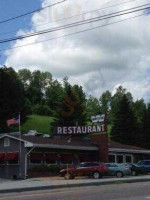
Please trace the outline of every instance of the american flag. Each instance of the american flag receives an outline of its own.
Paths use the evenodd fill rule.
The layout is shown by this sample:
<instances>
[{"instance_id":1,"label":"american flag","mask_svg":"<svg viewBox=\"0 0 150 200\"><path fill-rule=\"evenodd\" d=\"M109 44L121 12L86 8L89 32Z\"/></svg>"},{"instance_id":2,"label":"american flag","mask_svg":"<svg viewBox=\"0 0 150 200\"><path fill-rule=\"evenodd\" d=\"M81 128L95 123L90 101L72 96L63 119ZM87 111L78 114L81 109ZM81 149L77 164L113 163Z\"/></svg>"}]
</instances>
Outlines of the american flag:
<instances>
[{"instance_id":1,"label":"american flag","mask_svg":"<svg viewBox=\"0 0 150 200\"><path fill-rule=\"evenodd\" d=\"M18 116L18 117L7 120L7 124L9 128L10 126L16 124L20 124L20 116Z\"/></svg>"}]
</instances>

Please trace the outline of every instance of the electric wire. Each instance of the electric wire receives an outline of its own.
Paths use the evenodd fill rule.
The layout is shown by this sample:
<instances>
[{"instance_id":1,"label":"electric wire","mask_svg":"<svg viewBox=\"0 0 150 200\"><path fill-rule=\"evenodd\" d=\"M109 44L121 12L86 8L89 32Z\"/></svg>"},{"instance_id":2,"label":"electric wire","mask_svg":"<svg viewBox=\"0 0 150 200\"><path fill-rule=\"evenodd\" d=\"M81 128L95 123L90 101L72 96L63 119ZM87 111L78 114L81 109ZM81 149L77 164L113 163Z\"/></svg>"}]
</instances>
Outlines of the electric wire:
<instances>
[{"instance_id":1,"label":"electric wire","mask_svg":"<svg viewBox=\"0 0 150 200\"><path fill-rule=\"evenodd\" d=\"M36 12L38 12L47 8L57 5L61 3L63 3L68 0L62 0L64 1L57 2L53 4L46 6L42 8L31 11L27 13L26 13L13 17L0 21L0 25L1 24L14 20L28 15L32 14Z\"/></svg>"},{"instance_id":2,"label":"electric wire","mask_svg":"<svg viewBox=\"0 0 150 200\"><path fill-rule=\"evenodd\" d=\"M124 19L109 23L108 23L104 25L97 26L92 28L89 28L84 30L78 31L71 33L56 37L55 37L48 39L40 41L35 42L22 45L8 48L1 49L0 52L7 51L9 51L24 47L29 46L30 46L42 43L49 41L60 39L66 37L72 36L78 34L85 33L85 32L94 30L105 27L111 25L115 24L129 20L134 19L138 17L145 16L144 12L143 14L141 14L134 16Z\"/></svg>"},{"instance_id":3,"label":"electric wire","mask_svg":"<svg viewBox=\"0 0 150 200\"><path fill-rule=\"evenodd\" d=\"M84 25L86 24L95 22L107 19L112 19L110 18L118 17L120 16L129 14L141 11L148 9L150 9L150 7L148 7L140 8L141 7L148 5L150 5L150 4L144 4L146 5L138 6L133 8L127 9L120 11L105 15L97 17L92 18L90 19L79 21L74 23L68 24L51 29L48 29L41 31L29 34L24 35L11 38L3 39L5 40L0 40L0 43L4 43L13 41L35 36L48 33L56 31L65 29L74 27ZM132 10L136 8L139 8L141 9L134 10ZM129 12L126 12L124 11L128 11ZM132 11L129 11L130 9ZM125 13L122 13L123 12Z\"/></svg>"},{"instance_id":4,"label":"electric wire","mask_svg":"<svg viewBox=\"0 0 150 200\"><path fill-rule=\"evenodd\" d=\"M130 3L135 1L139 1L137 0L129 0L131 1L121 2L123 3L114 4L110 6L104 7L98 9L85 12L82 13L77 15L73 15L65 18L63 18L56 20L50 21L46 23L42 23L38 25L34 26L36 27L34 28L42 26L49 24L52 24L56 22L59 22L74 18L79 16L83 16L87 14L95 12L109 8L116 6L125 4ZM0 33L0 36L12 33L14 33L19 30L17 29L15 30L14 30L6 32Z\"/></svg>"}]
</instances>

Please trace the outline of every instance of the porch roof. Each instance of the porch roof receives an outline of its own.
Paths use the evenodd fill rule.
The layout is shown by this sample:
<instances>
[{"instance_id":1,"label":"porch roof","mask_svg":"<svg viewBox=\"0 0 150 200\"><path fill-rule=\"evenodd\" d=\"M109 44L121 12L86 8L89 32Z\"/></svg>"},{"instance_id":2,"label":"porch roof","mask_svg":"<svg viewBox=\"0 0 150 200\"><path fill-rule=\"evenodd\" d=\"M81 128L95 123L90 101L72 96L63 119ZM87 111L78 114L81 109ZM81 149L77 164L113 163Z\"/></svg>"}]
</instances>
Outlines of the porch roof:
<instances>
[{"instance_id":1,"label":"porch roof","mask_svg":"<svg viewBox=\"0 0 150 200\"><path fill-rule=\"evenodd\" d=\"M55 139L45 138L34 136L22 136L22 139L29 142L33 144L34 147L45 148L63 149L66 149L81 150L98 151L99 150L98 146L93 144L89 141L74 140L70 140L68 143L67 139Z\"/></svg>"},{"instance_id":2,"label":"porch roof","mask_svg":"<svg viewBox=\"0 0 150 200\"><path fill-rule=\"evenodd\" d=\"M117 142L111 141L110 140L108 145L109 149L109 152L124 152L129 153L127 152L131 153L135 153L146 154L150 154L150 150L144 149L144 148L131 145L128 145Z\"/></svg>"}]
</instances>

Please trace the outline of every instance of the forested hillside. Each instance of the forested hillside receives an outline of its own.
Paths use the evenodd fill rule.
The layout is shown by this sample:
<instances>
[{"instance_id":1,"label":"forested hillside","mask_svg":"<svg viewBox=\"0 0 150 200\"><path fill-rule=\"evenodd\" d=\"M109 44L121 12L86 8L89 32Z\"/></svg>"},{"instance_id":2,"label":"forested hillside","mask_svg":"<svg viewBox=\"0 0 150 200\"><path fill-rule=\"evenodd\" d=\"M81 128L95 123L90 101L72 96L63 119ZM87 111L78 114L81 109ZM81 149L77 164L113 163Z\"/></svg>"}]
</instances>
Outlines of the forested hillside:
<instances>
[{"instance_id":1,"label":"forested hillside","mask_svg":"<svg viewBox=\"0 0 150 200\"><path fill-rule=\"evenodd\" d=\"M103 113L106 114L107 123L109 126L109 133L112 140L124 143L137 145L150 148L150 104L145 102L144 99L134 100L131 93L121 86L119 86L114 95L109 91L107 91L97 97L90 96L86 96L84 89L79 85L71 85L67 77L65 77L61 82L55 79L50 72L42 72L38 70L32 72L26 69L20 70L17 72L12 68L8 68L5 66L0 69L0 133L13 131L15 127L7 127L6 121L16 116L20 113L21 119L22 131L26 132L29 130L36 130L45 133L51 133L51 127L58 125L65 126L84 125L91 122L91 116Z\"/></svg>"}]
</instances>

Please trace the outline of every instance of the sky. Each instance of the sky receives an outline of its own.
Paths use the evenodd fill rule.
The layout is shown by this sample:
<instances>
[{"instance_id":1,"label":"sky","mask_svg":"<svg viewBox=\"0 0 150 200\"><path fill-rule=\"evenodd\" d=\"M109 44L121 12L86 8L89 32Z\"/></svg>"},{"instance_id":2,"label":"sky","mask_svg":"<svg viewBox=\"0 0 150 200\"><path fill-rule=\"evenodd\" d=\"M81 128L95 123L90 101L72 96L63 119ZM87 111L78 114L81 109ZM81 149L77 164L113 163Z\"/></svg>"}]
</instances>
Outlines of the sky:
<instances>
[{"instance_id":1,"label":"sky","mask_svg":"<svg viewBox=\"0 0 150 200\"><path fill-rule=\"evenodd\" d=\"M114 93L117 87L121 85L133 94L134 100L143 98L148 102L150 99L150 44L150 25L149 23L150 17L146 11L144 16L114 24L106 26L109 23L113 23L119 20L125 20L126 18L135 16L136 14L132 14L125 16L120 16L113 19L108 19L98 22L94 22L87 25L61 30L54 32L9 43L0 45L0 49L12 47L11 48L45 40L49 41L10 50L2 51L0 59L0 65L12 66L16 70L27 68L33 71L38 69L42 71L50 71L55 79L61 80L68 75L70 83L82 85L87 95L92 95L98 97L105 91L109 90ZM0 40L9 37L21 34L25 34L51 28L101 15L104 15L150 2L149 0L135 0L132 2L110 7L117 3L127 2L127 0L102 0L104 1L96 0L68 0L63 3L22 18L7 23L1 24L0 34L9 31L16 30L12 34L0 35ZM60 0L1 0L0 5L0 21L42 7L58 2ZM83 30L96 27L97 26L105 26L100 28L66 37L62 36ZM73 18L67 20L59 21L58 20L72 16L73 15L79 15ZM97 12L91 12L85 15L80 14L97 9L102 9ZM101 7L109 7L104 9ZM143 12L138 14L143 14Z\"/></svg>"}]
</instances>

